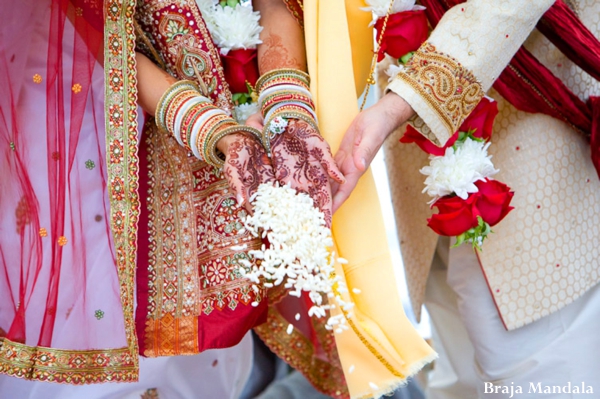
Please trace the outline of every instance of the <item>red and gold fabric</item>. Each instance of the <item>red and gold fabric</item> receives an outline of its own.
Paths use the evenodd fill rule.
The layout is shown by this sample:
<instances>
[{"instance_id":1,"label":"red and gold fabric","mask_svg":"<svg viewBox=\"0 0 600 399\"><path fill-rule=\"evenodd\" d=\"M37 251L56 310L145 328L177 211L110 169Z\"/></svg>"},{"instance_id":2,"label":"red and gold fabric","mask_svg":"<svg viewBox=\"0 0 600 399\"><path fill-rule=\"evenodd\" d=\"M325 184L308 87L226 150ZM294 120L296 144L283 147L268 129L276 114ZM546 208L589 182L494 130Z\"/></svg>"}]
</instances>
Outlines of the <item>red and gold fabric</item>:
<instances>
[{"instance_id":1,"label":"red and gold fabric","mask_svg":"<svg viewBox=\"0 0 600 399\"><path fill-rule=\"evenodd\" d=\"M231 248L246 244L248 250L259 248L262 242L244 231L242 221L247 211L237 206L235 195L222 175L211 166L194 157L170 135L158 130L151 119L145 126L140 154L141 164L140 184L145 195L142 199L142 226L149 226L139 231L140 255L138 259L138 304L136 320L140 339L140 353L146 356L193 354L209 349L231 346L239 342L248 330L266 320L265 293L252 291L250 283L239 274L240 260L249 260L248 254ZM207 88L207 95L219 109L232 112L231 94L224 77L218 48L214 44L195 1L176 1L166 2L150 0L138 3L137 22L152 49L151 54L158 55L169 73L180 79L194 81Z\"/></svg>"},{"instance_id":2,"label":"red and gold fabric","mask_svg":"<svg viewBox=\"0 0 600 399\"><path fill-rule=\"evenodd\" d=\"M194 158L170 136L160 133L151 120L146 125L141 151L141 191L148 194L142 198L141 224L150 228L140 230L140 256L138 260L138 309L136 317L141 353L147 356L191 354L208 349L230 346L238 342L252 326L272 350L306 375L317 388L331 396L344 397L347 393L331 331L323 327L324 320L317 320L305 325L295 320L296 312L306 313L308 301L287 296L283 290L254 292L251 284L239 274L240 260L250 260L246 252L257 248L263 243L246 233L241 222L247 211L237 206L234 194L223 177L210 166ZM214 103L222 109L232 109L231 94L222 74L220 59L194 0L163 2L152 0L138 5L138 27L146 36L137 42L145 43L145 52L164 65L167 71L178 78L198 82L199 74ZM297 327L289 336L285 330L290 323ZM233 248L247 244L245 252Z\"/></svg>"}]
</instances>

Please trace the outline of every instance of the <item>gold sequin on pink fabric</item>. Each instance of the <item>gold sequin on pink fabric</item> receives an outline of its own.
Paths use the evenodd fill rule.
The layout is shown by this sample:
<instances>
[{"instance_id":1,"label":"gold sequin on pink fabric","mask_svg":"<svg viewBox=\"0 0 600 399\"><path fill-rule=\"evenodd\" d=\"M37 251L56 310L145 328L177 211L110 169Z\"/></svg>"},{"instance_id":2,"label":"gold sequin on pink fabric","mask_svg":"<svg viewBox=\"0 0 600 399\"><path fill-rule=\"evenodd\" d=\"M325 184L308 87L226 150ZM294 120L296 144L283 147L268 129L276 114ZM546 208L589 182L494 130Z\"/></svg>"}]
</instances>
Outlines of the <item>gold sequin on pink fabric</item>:
<instances>
[{"instance_id":1,"label":"gold sequin on pink fabric","mask_svg":"<svg viewBox=\"0 0 600 399\"><path fill-rule=\"evenodd\" d=\"M40 228L39 232L39 236L42 237L47 237L48 233L47 234L47 229L45 228Z\"/></svg>"},{"instance_id":2,"label":"gold sequin on pink fabric","mask_svg":"<svg viewBox=\"0 0 600 399\"><path fill-rule=\"evenodd\" d=\"M73 93L77 94L82 91L82 86L78 83L77 83L73 85L72 88Z\"/></svg>"},{"instance_id":3,"label":"gold sequin on pink fabric","mask_svg":"<svg viewBox=\"0 0 600 399\"><path fill-rule=\"evenodd\" d=\"M37 74L36 73L33 77L33 82L37 84L40 84L42 81L43 80L41 75Z\"/></svg>"},{"instance_id":4,"label":"gold sequin on pink fabric","mask_svg":"<svg viewBox=\"0 0 600 399\"><path fill-rule=\"evenodd\" d=\"M61 246L63 246L67 244L68 242L67 238L64 236L60 236L58 240L58 244Z\"/></svg>"}]
</instances>

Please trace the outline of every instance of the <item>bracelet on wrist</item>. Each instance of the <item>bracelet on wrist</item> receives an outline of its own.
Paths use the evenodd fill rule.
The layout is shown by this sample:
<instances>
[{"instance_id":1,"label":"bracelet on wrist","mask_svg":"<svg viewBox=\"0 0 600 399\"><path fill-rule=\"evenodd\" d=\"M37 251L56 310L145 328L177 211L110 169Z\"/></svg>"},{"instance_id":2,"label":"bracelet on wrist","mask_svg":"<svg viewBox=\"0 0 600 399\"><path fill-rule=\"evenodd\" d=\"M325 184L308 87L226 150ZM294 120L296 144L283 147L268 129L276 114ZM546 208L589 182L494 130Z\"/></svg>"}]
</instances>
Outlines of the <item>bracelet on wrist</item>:
<instances>
[{"instance_id":1,"label":"bracelet on wrist","mask_svg":"<svg viewBox=\"0 0 600 399\"><path fill-rule=\"evenodd\" d=\"M284 132L288 123L287 119L300 119L306 121L318 131L318 127L315 106L310 91L310 80L309 75L302 71L294 69L276 69L262 75L258 80L256 86L259 96L258 101L265 124L261 136L261 141L268 155L271 156L271 141L276 135Z\"/></svg>"},{"instance_id":2,"label":"bracelet on wrist","mask_svg":"<svg viewBox=\"0 0 600 399\"><path fill-rule=\"evenodd\" d=\"M220 138L237 131L243 130L228 113L217 107L206 97L202 96L198 85L190 81L182 80L172 85L161 97L157 106L156 115L156 123L160 130L170 133L179 143L193 153L195 157L217 168L223 167L224 158L216 148L216 144ZM255 129L254 134L260 137L260 133Z\"/></svg>"}]
</instances>

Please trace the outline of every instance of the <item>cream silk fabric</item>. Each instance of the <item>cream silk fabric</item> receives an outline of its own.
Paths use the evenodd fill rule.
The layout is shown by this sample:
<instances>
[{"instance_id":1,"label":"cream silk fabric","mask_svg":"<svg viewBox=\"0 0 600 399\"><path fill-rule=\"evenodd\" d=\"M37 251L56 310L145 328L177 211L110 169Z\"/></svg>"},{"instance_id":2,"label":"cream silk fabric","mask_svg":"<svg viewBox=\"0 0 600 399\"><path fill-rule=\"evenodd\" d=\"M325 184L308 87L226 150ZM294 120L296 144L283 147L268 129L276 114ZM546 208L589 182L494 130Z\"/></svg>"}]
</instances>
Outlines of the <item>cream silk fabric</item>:
<instances>
[{"instance_id":1,"label":"cream silk fabric","mask_svg":"<svg viewBox=\"0 0 600 399\"><path fill-rule=\"evenodd\" d=\"M436 47L437 52L449 55L474 74L484 91L488 90L533 29L541 16L554 2L554 0L539 0L533 1L511 0L498 1L488 0L470 0L451 9L447 12L427 41ZM425 122L442 145L447 141L454 132L449 130L442 122L440 117L418 92L399 79L393 79L388 88L402 96ZM457 128L462 123L458 121Z\"/></svg>"},{"instance_id":2,"label":"cream silk fabric","mask_svg":"<svg viewBox=\"0 0 600 399\"><path fill-rule=\"evenodd\" d=\"M433 351L418 334L404 314L392 265L381 212L372 175L367 172L350 198L333 218L333 233L338 253L350 262L345 266L337 265L337 273L345 277L350 293L354 287L360 289L360 294L350 294L356 305L350 321L353 328L335 336L351 398L368 398L390 392L405 382L407 378L436 356ZM371 15L358 9L365 4L356 0L304 0L304 12L308 63L321 131L335 153L346 130L358 112L356 93L366 80L371 53L372 30L368 26Z\"/></svg>"},{"instance_id":3,"label":"cream silk fabric","mask_svg":"<svg viewBox=\"0 0 600 399\"><path fill-rule=\"evenodd\" d=\"M582 136L563 123L544 115L530 114L518 111L492 90L489 94L500 103L490 150L495 166L501 171L495 178L508 184L515 192L513 203L515 209L494 230L479 257L491 293L506 328L513 330L565 307L599 282L598 263L600 252L596 244L600 239L600 182L591 162L589 145ZM552 1L527 2L469 1L463 6L455 7L438 25L431 37L438 50L449 54L471 68L487 90L503 66L507 64L520 43L507 43L511 38L521 40L529 35L524 45L575 93L584 99L600 93L600 84L576 66L536 31L531 32L535 23ZM420 311L437 236L426 227L425 219L432 213L426 204L429 198L421 193L424 177L418 170L427 164L427 156L415 146L397 143L403 131L399 130L386 142L386 157L402 251L411 298L416 312ZM576 10L586 26L597 36L600 31L600 3L592 0L576 1ZM492 32L487 34L471 27L463 33L461 26L472 25L470 15L479 17L475 24ZM519 14L520 26L506 25L507 11ZM397 87L394 82L389 88L403 96L411 96L410 89ZM441 141L448 133L433 130ZM429 109L419 115L428 123ZM504 3L513 3L513 8L505 9Z\"/></svg>"}]
</instances>

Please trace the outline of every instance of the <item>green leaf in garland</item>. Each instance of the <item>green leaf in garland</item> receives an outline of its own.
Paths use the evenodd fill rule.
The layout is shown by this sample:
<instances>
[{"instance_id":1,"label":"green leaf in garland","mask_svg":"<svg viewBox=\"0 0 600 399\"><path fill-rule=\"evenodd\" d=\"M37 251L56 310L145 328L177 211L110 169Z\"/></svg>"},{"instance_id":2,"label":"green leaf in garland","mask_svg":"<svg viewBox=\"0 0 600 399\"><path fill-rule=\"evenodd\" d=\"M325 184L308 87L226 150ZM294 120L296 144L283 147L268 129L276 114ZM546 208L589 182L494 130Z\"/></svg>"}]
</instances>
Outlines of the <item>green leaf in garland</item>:
<instances>
[{"instance_id":1,"label":"green leaf in garland","mask_svg":"<svg viewBox=\"0 0 600 399\"><path fill-rule=\"evenodd\" d=\"M478 225L476 227L472 228L460 235L456 237L456 242L452 247L457 247L462 244L466 242L470 242L474 250L482 250L482 245L485 239L492 231L490 225L483 220L480 216L477 216L478 221Z\"/></svg>"},{"instance_id":2,"label":"green leaf in garland","mask_svg":"<svg viewBox=\"0 0 600 399\"><path fill-rule=\"evenodd\" d=\"M232 99L235 105L249 104L252 103L252 98L250 93L236 93L232 95Z\"/></svg>"},{"instance_id":3,"label":"green leaf in garland","mask_svg":"<svg viewBox=\"0 0 600 399\"><path fill-rule=\"evenodd\" d=\"M414 52L410 52L406 54L399 59L399 62L405 65L407 64L414 54Z\"/></svg>"}]
</instances>

